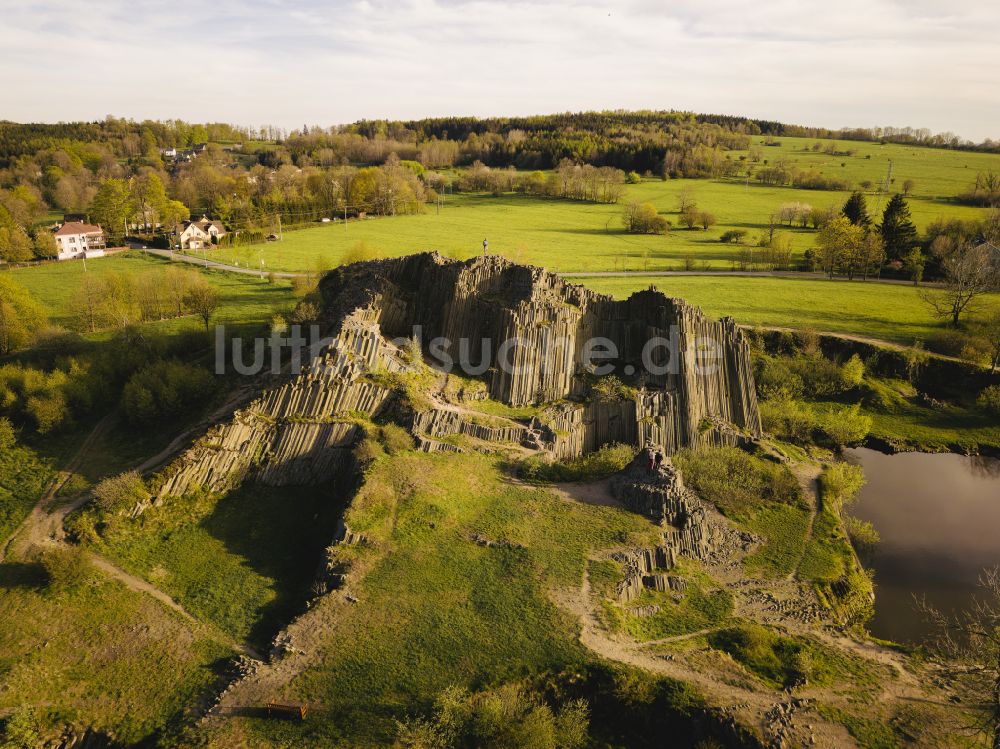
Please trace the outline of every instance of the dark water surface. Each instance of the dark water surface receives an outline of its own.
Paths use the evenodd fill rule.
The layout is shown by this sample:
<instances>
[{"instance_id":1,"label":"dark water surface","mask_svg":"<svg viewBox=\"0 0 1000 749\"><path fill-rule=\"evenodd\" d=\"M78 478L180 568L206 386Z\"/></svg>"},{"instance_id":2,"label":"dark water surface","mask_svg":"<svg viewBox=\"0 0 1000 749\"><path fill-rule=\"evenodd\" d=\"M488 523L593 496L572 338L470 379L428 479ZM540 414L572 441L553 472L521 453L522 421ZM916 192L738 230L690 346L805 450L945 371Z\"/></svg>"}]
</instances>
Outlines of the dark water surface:
<instances>
[{"instance_id":1,"label":"dark water surface","mask_svg":"<svg viewBox=\"0 0 1000 749\"><path fill-rule=\"evenodd\" d=\"M913 595L926 595L928 601L943 611L966 609L972 596L978 593L978 582L982 569L1000 565L1000 459L974 458L952 454L903 453L889 456L866 448L846 450L848 459L863 466L867 481L857 502L846 511L873 524L883 540L864 563L875 570L876 594L875 616L868 624L873 635L902 642L919 642L930 628L914 606Z\"/></svg>"}]
</instances>

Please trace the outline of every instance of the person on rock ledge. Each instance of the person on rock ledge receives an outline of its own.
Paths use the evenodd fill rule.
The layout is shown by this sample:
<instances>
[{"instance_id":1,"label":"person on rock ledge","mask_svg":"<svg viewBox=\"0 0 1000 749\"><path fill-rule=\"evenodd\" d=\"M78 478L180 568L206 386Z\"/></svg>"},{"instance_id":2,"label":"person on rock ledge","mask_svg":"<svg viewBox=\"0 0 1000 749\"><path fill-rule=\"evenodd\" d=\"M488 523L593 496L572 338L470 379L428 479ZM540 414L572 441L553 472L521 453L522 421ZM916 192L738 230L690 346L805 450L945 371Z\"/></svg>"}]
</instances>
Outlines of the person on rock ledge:
<instances>
[{"instance_id":1,"label":"person on rock ledge","mask_svg":"<svg viewBox=\"0 0 1000 749\"><path fill-rule=\"evenodd\" d=\"M658 470L660 469L664 459L664 455L660 449L657 449L655 453L654 458L655 469Z\"/></svg>"},{"instance_id":2,"label":"person on rock ledge","mask_svg":"<svg viewBox=\"0 0 1000 749\"><path fill-rule=\"evenodd\" d=\"M655 471L656 465L656 460L654 451L651 447L647 447L646 452L648 459L648 466L647 470L651 473Z\"/></svg>"}]
</instances>

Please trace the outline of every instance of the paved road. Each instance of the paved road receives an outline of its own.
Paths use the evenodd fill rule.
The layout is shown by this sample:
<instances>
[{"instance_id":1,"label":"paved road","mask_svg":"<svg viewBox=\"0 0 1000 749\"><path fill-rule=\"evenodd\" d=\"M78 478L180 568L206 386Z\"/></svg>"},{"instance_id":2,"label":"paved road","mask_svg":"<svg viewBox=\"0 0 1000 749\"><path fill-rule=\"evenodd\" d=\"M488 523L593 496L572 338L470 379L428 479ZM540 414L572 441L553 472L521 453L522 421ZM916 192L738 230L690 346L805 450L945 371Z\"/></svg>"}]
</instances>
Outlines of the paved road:
<instances>
[{"instance_id":1,"label":"paved road","mask_svg":"<svg viewBox=\"0 0 1000 749\"><path fill-rule=\"evenodd\" d=\"M205 268L258 277L262 275L271 275L278 278L287 278L304 277L310 274L302 272L277 272L267 271L230 265L207 259L175 252L171 250L144 248L143 252L169 260L187 263Z\"/></svg>"},{"instance_id":2,"label":"paved road","mask_svg":"<svg viewBox=\"0 0 1000 749\"><path fill-rule=\"evenodd\" d=\"M766 271L623 271L606 272L568 272L558 273L561 277L572 278L623 277L654 277L689 276L712 277L718 276L739 277L764 277L809 280L834 281L842 284L848 280L841 278L829 279L826 274L818 272ZM870 278L865 281L854 279L854 283L879 283L912 286L912 281L901 279ZM939 282L923 282L921 286L940 286Z\"/></svg>"}]
</instances>

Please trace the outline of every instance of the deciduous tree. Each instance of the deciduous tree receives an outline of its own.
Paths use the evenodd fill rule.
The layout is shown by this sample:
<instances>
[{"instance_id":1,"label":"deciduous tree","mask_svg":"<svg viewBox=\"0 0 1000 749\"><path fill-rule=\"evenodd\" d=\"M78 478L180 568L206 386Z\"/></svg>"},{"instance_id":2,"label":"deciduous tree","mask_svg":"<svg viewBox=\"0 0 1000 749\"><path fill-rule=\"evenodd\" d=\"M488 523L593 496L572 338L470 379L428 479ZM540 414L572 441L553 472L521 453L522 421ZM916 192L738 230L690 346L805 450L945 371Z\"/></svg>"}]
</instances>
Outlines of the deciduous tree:
<instances>
[{"instance_id":1,"label":"deciduous tree","mask_svg":"<svg viewBox=\"0 0 1000 749\"><path fill-rule=\"evenodd\" d=\"M975 245L966 245L943 258L941 264L944 279L942 289L925 289L921 296L936 315L949 320L953 327L958 328L962 314L973 308L980 297L997 289L1000 284L1000 258L997 249L986 243Z\"/></svg>"}]
</instances>

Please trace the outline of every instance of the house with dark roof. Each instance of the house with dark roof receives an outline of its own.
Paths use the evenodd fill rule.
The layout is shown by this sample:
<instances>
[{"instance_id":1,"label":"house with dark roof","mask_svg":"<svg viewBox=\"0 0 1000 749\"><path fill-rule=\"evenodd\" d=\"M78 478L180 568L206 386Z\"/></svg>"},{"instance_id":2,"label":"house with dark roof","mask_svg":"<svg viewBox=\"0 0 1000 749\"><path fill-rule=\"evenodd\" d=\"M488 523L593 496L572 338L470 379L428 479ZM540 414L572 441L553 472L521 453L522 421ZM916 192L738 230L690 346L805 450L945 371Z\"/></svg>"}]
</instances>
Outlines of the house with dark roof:
<instances>
[{"instance_id":1,"label":"house with dark roof","mask_svg":"<svg viewBox=\"0 0 1000 749\"><path fill-rule=\"evenodd\" d=\"M93 225L79 221L67 221L54 232L57 245L58 253L57 258L61 260L100 257L104 255L106 247L103 229L98 225Z\"/></svg>"}]
</instances>

